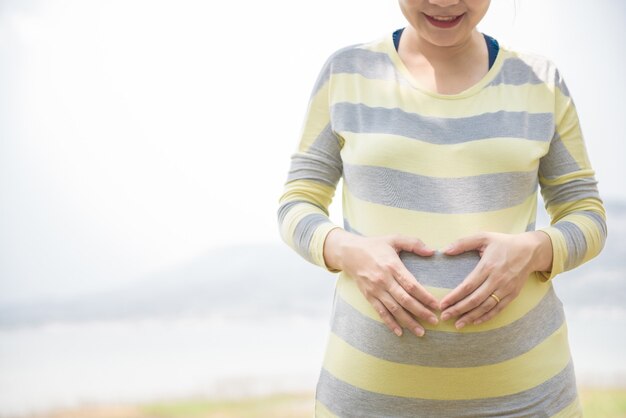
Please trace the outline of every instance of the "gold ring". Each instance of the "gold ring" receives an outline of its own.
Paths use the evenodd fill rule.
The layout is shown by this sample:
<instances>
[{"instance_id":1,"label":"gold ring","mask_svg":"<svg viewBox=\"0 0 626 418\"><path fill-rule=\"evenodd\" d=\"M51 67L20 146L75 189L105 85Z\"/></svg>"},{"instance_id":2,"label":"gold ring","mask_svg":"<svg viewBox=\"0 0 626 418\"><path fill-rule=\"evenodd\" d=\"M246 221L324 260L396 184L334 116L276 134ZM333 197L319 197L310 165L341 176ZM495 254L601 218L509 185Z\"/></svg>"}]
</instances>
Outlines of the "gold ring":
<instances>
[{"instance_id":1,"label":"gold ring","mask_svg":"<svg viewBox=\"0 0 626 418\"><path fill-rule=\"evenodd\" d=\"M500 302L500 298L496 295L494 294L496 293L493 293L489 296L492 297L496 302L496 304Z\"/></svg>"}]
</instances>

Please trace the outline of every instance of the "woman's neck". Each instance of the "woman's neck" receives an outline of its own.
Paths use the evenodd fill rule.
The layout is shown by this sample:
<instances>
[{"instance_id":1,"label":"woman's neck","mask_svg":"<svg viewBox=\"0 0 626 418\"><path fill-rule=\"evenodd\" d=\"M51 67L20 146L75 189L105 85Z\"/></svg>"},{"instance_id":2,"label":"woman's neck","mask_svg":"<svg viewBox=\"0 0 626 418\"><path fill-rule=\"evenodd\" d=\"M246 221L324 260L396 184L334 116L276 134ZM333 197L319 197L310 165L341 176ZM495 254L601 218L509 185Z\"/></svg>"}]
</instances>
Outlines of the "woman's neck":
<instances>
[{"instance_id":1,"label":"woman's neck","mask_svg":"<svg viewBox=\"0 0 626 418\"><path fill-rule=\"evenodd\" d=\"M442 69L449 68L459 68L460 65L465 66L474 63L483 63L486 58L488 53L483 35L475 29L468 38L461 43L453 46L440 46L433 44L418 36L415 30L409 25L403 32L399 49L400 53L414 62L426 61L433 67Z\"/></svg>"},{"instance_id":2,"label":"woman's neck","mask_svg":"<svg viewBox=\"0 0 626 418\"><path fill-rule=\"evenodd\" d=\"M475 29L463 43L450 47L443 47L432 44L418 37L410 26L403 32L398 50L398 54L418 85L427 90L436 92L440 94L457 94L473 86L487 74L489 67L488 49L483 35Z\"/></svg>"}]
</instances>

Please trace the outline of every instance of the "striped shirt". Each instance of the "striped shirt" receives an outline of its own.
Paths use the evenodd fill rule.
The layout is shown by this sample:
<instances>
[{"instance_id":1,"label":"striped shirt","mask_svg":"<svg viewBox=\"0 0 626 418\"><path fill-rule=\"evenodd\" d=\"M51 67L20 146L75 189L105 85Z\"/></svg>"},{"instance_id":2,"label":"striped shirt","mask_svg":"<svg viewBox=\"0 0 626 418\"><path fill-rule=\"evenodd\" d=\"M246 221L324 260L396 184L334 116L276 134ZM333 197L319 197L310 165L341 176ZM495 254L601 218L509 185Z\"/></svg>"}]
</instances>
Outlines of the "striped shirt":
<instances>
[{"instance_id":1,"label":"striped shirt","mask_svg":"<svg viewBox=\"0 0 626 418\"><path fill-rule=\"evenodd\" d=\"M542 194L552 225L541 229L551 238L554 256L551 272L532 273L518 296L492 320L456 330L453 319L434 325L423 323L427 333L422 339L406 332L399 338L389 331L348 274L338 272L329 339L316 390L316 417L516 417L581 416L580 406L562 306L550 279L591 259L601 251L606 237L605 213L585 147L574 102L559 71L551 61L538 55L517 52L502 46L492 68L477 84L458 94L443 95L421 89L396 52L391 36L338 50L325 63L311 95L302 132L279 203L278 222L282 239L304 258L328 270L323 257L324 238L336 226L327 215L338 181L343 179L343 229L369 237L397 233L418 237L431 248L440 248L464 236L483 230L514 234L535 229L538 189ZM401 251L400 258L417 279L439 300L459 284L478 262L478 253L470 252L457 256L436 255L423 258Z\"/></svg>"}]
</instances>

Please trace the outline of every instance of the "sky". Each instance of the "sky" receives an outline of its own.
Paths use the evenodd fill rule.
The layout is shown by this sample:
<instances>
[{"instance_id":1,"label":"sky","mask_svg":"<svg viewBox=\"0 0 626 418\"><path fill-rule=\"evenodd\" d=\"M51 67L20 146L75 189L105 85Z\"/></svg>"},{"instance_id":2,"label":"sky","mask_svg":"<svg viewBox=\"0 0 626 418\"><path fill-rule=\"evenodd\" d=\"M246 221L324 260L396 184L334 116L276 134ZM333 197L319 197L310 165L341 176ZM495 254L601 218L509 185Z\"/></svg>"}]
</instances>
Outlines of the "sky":
<instances>
[{"instance_id":1,"label":"sky","mask_svg":"<svg viewBox=\"0 0 626 418\"><path fill-rule=\"evenodd\" d=\"M373 0L322 0L306 4L284 0L230 2L129 0L56 0L52 1L6 0L0 1L0 302L65 296L117 287L206 253L214 248L249 243L279 243L275 214L292 153L295 149L309 94L323 62L332 52L344 46L376 39L406 24L396 2ZM602 197L626 200L625 127L622 104L626 93L624 46L626 39L626 3L607 0L494 0L479 29L508 47L545 55L558 65L576 102L591 161L596 171ZM331 219L341 222L340 202L331 206Z\"/></svg>"}]
</instances>

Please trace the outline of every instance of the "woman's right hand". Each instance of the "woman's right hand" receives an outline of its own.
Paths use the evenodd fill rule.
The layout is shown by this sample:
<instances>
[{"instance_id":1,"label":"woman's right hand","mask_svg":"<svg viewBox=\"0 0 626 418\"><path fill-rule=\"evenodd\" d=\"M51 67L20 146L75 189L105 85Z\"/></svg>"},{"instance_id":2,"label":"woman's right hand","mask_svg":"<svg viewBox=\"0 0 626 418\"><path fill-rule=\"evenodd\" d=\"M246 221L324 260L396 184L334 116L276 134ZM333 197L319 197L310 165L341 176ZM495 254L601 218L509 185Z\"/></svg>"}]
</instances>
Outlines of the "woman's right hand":
<instances>
[{"instance_id":1,"label":"woman's right hand","mask_svg":"<svg viewBox=\"0 0 626 418\"><path fill-rule=\"evenodd\" d=\"M438 309L439 303L436 298L425 289L407 269L398 256L400 251L412 252L420 256L430 256L434 254L434 250L427 248L421 240L401 235L394 235L375 237L365 237L350 233L340 228L335 228L328 233L324 245L324 258L328 267L337 270L345 271L347 275L355 280L361 292L378 313L388 328L398 336L402 336L402 327L408 328L417 336L423 336L425 331L417 318L435 324L439 321L435 314L427 308Z\"/></svg>"}]
</instances>

